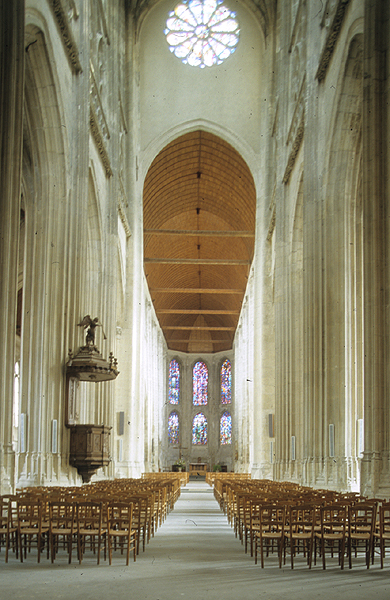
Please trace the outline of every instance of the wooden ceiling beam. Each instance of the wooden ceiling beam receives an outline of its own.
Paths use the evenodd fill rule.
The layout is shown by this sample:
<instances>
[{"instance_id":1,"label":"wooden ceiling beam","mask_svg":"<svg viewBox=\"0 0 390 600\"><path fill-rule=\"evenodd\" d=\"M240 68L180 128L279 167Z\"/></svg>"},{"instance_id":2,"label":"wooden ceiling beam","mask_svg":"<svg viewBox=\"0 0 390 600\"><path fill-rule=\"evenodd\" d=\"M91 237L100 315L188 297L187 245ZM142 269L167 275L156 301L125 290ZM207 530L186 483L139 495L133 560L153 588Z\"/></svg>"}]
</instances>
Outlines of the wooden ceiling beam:
<instances>
[{"instance_id":1,"label":"wooden ceiling beam","mask_svg":"<svg viewBox=\"0 0 390 600\"><path fill-rule=\"evenodd\" d=\"M203 331L235 331L237 327L209 326L211 327L205 326L162 326L163 331L166 330L180 330Z\"/></svg>"},{"instance_id":2,"label":"wooden ceiling beam","mask_svg":"<svg viewBox=\"0 0 390 600\"><path fill-rule=\"evenodd\" d=\"M150 288L150 293L171 293L194 294L231 294L242 295L245 291L242 289L229 289L207 288Z\"/></svg>"},{"instance_id":3,"label":"wooden ceiling beam","mask_svg":"<svg viewBox=\"0 0 390 600\"><path fill-rule=\"evenodd\" d=\"M179 235L201 237L236 237L243 238L241 237L251 238L255 238L255 233L252 231L211 230L181 230L159 229L144 229L144 234L161 235Z\"/></svg>"},{"instance_id":4,"label":"wooden ceiling beam","mask_svg":"<svg viewBox=\"0 0 390 600\"><path fill-rule=\"evenodd\" d=\"M211 343L215 344L222 343L231 343L232 340L230 338L228 339L220 340L219 338L218 340L212 339L167 339L167 344L182 343Z\"/></svg>"},{"instance_id":5,"label":"wooden ceiling beam","mask_svg":"<svg viewBox=\"0 0 390 600\"><path fill-rule=\"evenodd\" d=\"M189 314L194 315L200 314L205 315L239 315L241 311L237 310L233 310L217 309L212 310L202 309L164 309L156 308L156 314L181 314L185 315Z\"/></svg>"},{"instance_id":6,"label":"wooden ceiling beam","mask_svg":"<svg viewBox=\"0 0 390 600\"><path fill-rule=\"evenodd\" d=\"M219 259L185 258L145 258L144 261L147 264L162 264L193 265L197 265L238 266L249 266L251 261L247 260L229 259Z\"/></svg>"}]
</instances>

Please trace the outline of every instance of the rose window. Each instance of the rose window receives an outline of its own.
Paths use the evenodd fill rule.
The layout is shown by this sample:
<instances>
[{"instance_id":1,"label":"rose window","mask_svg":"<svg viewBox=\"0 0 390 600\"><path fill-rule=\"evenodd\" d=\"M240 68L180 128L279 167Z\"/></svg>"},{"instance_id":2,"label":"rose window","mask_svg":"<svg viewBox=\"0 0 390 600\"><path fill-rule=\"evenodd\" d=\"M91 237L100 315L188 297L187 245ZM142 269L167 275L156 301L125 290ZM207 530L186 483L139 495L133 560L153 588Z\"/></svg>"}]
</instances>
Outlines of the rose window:
<instances>
[{"instance_id":1,"label":"rose window","mask_svg":"<svg viewBox=\"0 0 390 600\"><path fill-rule=\"evenodd\" d=\"M223 5L223 0L184 0L169 14L164 32L171 52L175 54L185 64L202 68L220 64L234 52L239 40L239 26L236 18L236 14Z\"/></svg>"}]
</instances>

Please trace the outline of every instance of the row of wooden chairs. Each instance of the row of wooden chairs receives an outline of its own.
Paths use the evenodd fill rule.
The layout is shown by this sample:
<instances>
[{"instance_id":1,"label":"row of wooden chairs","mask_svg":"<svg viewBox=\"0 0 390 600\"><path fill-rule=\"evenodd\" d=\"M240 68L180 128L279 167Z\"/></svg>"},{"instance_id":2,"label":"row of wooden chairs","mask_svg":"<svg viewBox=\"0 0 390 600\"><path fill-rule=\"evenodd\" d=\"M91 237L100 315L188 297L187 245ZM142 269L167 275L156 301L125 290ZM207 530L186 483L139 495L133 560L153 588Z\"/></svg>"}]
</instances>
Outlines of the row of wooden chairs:
<instances>
[{"instance_id":1,"label":"row of wooden chairs","mask_svg":"<svg viewBox=\"0 0 390 600\"><path fill-rule=\"evenodd\" d=\"M106 550L108 546L109 561L111 565L113 549L119 548L122 554L126 549L126 564L129 564L129 556L132 551L136 561L138 539L139 516L135 515L133 502L110 501L106 504L95 501L50 501L47 505L40 500L24 499L12 499L0 498L2 522L7 524L0 529L1 545L5 547L5 560L7 563L10 548L21 562L27 558L27 554L33 548L37 548L37 562L40 562L42 552L46 549L48 557L53 563L60 547L67 550L69 564L72 559L72 551L76 547L78 560L81 564L84 555L87 539L90 547L97 556L97 563L100 564L101 548L104 547L104 556L106 560Z\"/></svg>"},{"instance_id":2,"label":"row of wooden chairs","mask_svg":"<svg viewBox=\"0 0 390 600\"><path fill-rule=\"evenodd\" d=\"M0 496L0 548L5 547L5 561L8 562L10 549L23 562L32 547L37 547L37 559L39 563L42 552L46 549L47 557L54 561L60 547L64 548L67 552L69 563L72 559L72 551L76 548L80 564L87 547L95 553L99 564L102 549L106 560L107 549L110 565L113 551L119 549L122 555L126 551L126 564L129 564L129 557L132 552L135 561L141 547L145 552L145 546L162 523L180 495L181 479L172 477L157 478L146 476L140 479L104 481L80 487L48 487L26 488L14 495Z\"/></svg>"},{"instance_id":3,"label":"row of wooden chairs","mask_svg":"<svg viewBox=\"0 0 390 600\"><path fill-rule=\"evenodd\" d=\"M97 556L97 564L100 564L101 549L104 548L104 556L106 560L106 549L108 545L109 562L111 565L113 548L120 548L121 553L126 552L126 564L129 565L129 558L131 551L136 561L136 531L133 527L133 504L111 501L105 506L100 502L49 502L49 517L46 521L43 514L43 502L22 500L17 502L18 520L16 547L20 554L21 563L27 557L27 553L34 544L37 549L37 561L40 562L40 556L46 545L48 557L53 563L61 545L67 550L69 563L71 563L73 547L77 548L77 557L81 564L87 543Z\"/></svg>"},{"instance_id":4,"label":"row of wooden chairs","mask_svg":"<svg viewBox=\"0 0 390 600\"><path fill-rule=\"evenodd\" d=\"M353 505L344 505L340 503L320 506L313 504L287 505L281 504L260 504L254 516L254 534L255 564L260 550L261 566L264 567L264 551L268 552L276 546L280 568L282 564L282 559L286 560L286 548L290 549L291 567L294 568L294 557L301 551L306 558L307 565L311 569L313 556L316 563L317 548L322 559L323 569L326 569L326 555L337 556L339 566L343 569L345 556L349 559L349 568L352 568L353 556L362 550L365 556L365 562L367 569L374 558L374 540L378 539L380 543L381 568L383 568L385 542L390 539L390 504L382 504L379 508L379 522L376 521L377 504L360 502Z\"/></svg>"},{"instance_id":5,"label":"row of wooden chairs","mask_svg":"<svg viewBox=\"0 0 390 600\"><path fill-rule=\"evenodd\" d=\"M264 555L277 550L280 567L284 556L285 563L286 549L290 550L292 569L297 552L302 551L310 568L312 564L312 556L316 560L317 554L322 557L323 568L326 569L326 554L337 555L339 564L343 568L346 555L351 569L353 556L359 549L364 549L367 569L374 560L375 550L379 551L382 569L384 564L385 550L390 540L390 504L381 499L367 499L354 492L342 493L326 490L317 490L288 482L275 482L268 480L254 480L238 478L233 474L225 474L221 478L219 473L213 480L214 494L235 532L245 546L245 553L249 549L256 562L260 553L261 565L264 566Z\"/></svg>"}]
</instances>

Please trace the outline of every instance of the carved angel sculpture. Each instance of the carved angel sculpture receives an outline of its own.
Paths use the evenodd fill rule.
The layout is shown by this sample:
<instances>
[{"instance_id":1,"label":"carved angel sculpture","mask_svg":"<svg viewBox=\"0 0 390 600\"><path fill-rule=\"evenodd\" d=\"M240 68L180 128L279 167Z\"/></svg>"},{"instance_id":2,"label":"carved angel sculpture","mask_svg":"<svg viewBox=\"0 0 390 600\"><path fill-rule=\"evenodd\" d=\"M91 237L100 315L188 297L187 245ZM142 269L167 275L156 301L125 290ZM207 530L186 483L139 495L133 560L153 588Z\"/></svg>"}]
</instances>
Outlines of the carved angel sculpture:
<instances>
[{"instance_id":1,"label":"carved angel sculpture","mask_svg":"<svg viewBox=\"0 0 390 600\"><path fill-rule=\"evenodd\" d=\"M99 321L98 317L91 319L90 315L86 315L78 325L78 326L83 327L86 329L88 328L86 335L86 346L95 346L95 337L96 329L99 325L102 329L104 339L107 339L103 329L102 325Z\"/></svg>"}]
</instances>

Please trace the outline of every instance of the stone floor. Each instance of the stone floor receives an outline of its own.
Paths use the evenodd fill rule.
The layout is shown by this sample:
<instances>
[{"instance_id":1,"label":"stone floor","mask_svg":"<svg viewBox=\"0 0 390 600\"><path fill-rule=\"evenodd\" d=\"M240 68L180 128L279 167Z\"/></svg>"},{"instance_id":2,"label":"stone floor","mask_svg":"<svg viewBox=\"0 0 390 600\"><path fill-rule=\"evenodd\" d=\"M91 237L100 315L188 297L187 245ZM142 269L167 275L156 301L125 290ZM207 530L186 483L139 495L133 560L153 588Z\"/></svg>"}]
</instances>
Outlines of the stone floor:
<instances>
[{"instance_id":1,"label":"stone floor","mask_svg":"<svg viewBox=\"0 0 390 600\"><path fill-rule=\"evenodd\" d=\"M47 599L88 600L106 600L110 598L117 600L180 600L184 599L211 600L281 599L300 600L308 598L334 600L388 600L390 596L390 552L383 571L379 566L379 558L367 572L363 559L354 560L353 568L341 571L335 561L328 564L325 573L319 563L310 571L303 560L298 559L293 572L288 561L280 570L274 556L267 558L264 570L247 555L213 497L213 490L203 481L191 481L182 491L181 496L174 509L136 562L126 567L123 558L117 556L111 566L104 562L98 567L94 557L87 554L81 565L75 562L68 566L66 555L61 553L53 566L43 555L41 564L36 563L36 554L31 553L23 564L11 556L8 564L4 564L4 552L0 556L0 600L43 600Z\"/></svg>"}]
</instances>

